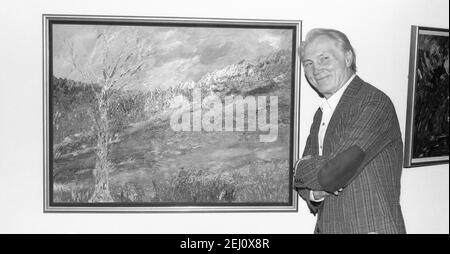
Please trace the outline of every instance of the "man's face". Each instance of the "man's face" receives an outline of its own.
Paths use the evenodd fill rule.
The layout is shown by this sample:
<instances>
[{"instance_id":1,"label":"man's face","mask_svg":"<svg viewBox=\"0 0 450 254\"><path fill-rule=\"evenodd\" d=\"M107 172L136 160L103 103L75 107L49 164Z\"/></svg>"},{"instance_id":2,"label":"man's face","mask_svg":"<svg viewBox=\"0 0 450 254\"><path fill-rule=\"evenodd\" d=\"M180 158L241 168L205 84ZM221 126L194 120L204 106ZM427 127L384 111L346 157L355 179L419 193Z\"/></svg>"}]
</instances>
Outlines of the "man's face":
<instances>
[{"instance_id":1,"label":"man's face","mask_svg":"<svg viewBox=\"0 0 450 254\"><path fill-rule=\"evenodd\" d=\"M321 94L327 98L331 97L337 90L342 87L352 74L350 67L352 58L351 52L345 53L337 46L335 41L325 36L319 36L309 43L304 50L303 63L306 77L312 86L314 86Z\"/></svg>"}]
</instances>

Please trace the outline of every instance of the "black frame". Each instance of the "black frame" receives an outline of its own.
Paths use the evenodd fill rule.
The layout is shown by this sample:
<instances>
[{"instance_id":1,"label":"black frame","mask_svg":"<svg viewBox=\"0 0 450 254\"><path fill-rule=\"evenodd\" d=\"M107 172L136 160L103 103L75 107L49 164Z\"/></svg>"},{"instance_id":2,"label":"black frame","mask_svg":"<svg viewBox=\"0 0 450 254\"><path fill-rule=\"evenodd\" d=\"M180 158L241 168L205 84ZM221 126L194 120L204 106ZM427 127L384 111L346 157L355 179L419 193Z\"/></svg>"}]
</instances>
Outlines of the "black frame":
<instances>
[{"instance_id":1,"label":"black frame","mask_svg":"<svg viewBox=\"0 0 450 254\"><path fill-rule=\"evenodd\" d=\"M432 156L425 156L421 157L414 154L414 146L418 144L415 139L416 124L418 120L416 116L417 112L417 92L419 79L418 76L420 58L419 53L419 35L446 36L448 44L449 29L425 27L419 26L411 26L411 33L410 56L409 68L408 85L407 119L406 124L405 144L404 161L404 167L415 167L449 163L448 148L448 128L447 131L447 141L443 144L447 143L447 155ZM448 83L446 87L448 88Z\"/></svg>"}]
</instances>

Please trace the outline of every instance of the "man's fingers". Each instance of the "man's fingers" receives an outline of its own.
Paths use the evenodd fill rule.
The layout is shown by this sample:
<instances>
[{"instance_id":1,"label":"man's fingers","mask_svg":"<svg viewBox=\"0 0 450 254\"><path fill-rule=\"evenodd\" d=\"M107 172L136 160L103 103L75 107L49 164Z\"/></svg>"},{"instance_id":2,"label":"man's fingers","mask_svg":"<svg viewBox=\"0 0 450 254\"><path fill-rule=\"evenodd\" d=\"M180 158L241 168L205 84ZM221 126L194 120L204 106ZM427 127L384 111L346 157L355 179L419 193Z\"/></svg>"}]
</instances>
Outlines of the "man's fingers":
<instances>
[{"instance_id":1,"label":"man's fingers","mask_svg":"<svg viewBox=\"0 0 450 254\"><path fill-rule=\"evenodd\" d=\"M311 155L307 155L303 157L299 160L307 160L312 158L312 156Z\"/></svg>"},{"instance_id":2,"label":"man's fingers","mask_svg":"<svg viewBox=\"0 0 450 254\"><path fill-rule=\"evenodd\" d=\"M343 189L344 188L340 188L340 189L334 192L334 195L338 196L341 191L342 193Z\"/></svg>"}]
</instances>

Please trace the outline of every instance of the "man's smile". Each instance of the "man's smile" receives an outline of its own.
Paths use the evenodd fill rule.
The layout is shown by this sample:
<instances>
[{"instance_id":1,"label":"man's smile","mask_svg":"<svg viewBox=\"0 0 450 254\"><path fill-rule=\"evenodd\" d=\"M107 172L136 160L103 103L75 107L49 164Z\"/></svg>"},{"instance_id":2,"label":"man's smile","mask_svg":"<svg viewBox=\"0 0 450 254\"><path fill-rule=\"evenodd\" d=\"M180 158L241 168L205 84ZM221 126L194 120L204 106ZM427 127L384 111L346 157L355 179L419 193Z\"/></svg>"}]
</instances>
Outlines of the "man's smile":
<instances>
[{"instance_id":1,"label":"man's smile","mask_svg":"<svg viewBox=\"0 0 450 254\"><path fill-rule=\"evenodd\" d=\"M318 77L315 77L315 79L317 82L328 78L329 77L331 76L329 75L322 75Z\"/></svg>"}]
</instances>

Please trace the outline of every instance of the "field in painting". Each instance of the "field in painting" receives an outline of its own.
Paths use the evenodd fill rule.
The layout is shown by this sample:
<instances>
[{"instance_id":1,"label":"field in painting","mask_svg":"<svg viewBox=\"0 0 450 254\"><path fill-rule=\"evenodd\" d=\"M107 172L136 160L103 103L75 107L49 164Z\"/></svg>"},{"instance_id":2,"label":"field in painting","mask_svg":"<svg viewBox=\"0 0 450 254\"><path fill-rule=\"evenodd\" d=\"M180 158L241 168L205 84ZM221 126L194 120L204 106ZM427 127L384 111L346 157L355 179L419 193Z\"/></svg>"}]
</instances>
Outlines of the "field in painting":
<instances>
[{"instance_id":1,"label":"field in painting","mask_svg":"<svg viewBox=\"0 0 450 254\"><path fill-rule=\"evenodd\" d=\"M289 165L291 93L291 62L292 54L290 50L278 50L266 55L250 59L244 59L206 73L195 81L183 82L176 86L162 87L151 89L129 89L115 92L109 104L108 115L111 131L111 139L108 157L110 165L109 176L109 188L114 202L176 202L180 203L219 202L288 202L289 194ZM53 202L87 203L94 192L94 182L93 171L96 166L97 137L94 128L96 98L91 88L100 89L97 85L88 84L70 79L53 77L52 85L53 109ZM209 132L175 132L170 126L170 116L176 111L174 104L178 96L192 97L191 93L193 88L200 88L204 97L210 94L216 94L223 100L225 96L278 96L278 136L275 142L260 142L259 136L261 131ZM208 113L208 109L203 108L202 114ZM245 118L246 122L255 120Z\"/></svg>"}]
</instances>

